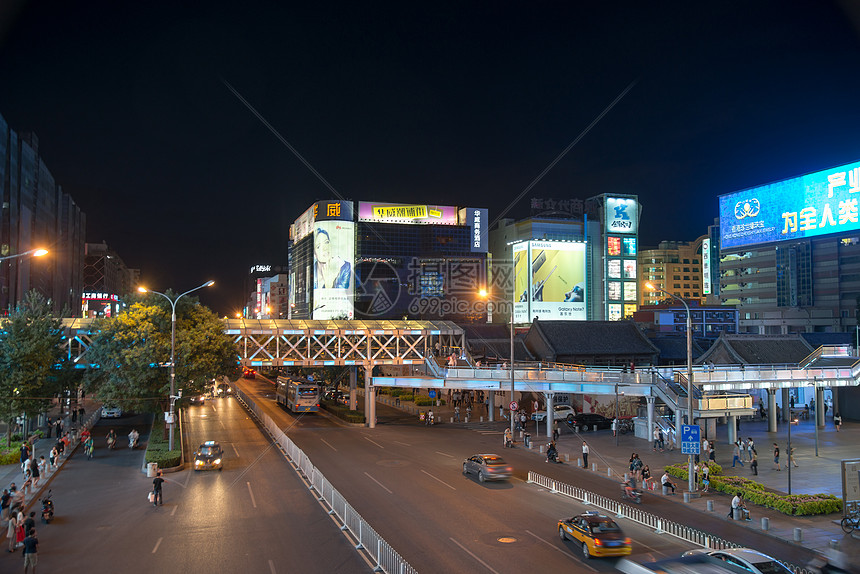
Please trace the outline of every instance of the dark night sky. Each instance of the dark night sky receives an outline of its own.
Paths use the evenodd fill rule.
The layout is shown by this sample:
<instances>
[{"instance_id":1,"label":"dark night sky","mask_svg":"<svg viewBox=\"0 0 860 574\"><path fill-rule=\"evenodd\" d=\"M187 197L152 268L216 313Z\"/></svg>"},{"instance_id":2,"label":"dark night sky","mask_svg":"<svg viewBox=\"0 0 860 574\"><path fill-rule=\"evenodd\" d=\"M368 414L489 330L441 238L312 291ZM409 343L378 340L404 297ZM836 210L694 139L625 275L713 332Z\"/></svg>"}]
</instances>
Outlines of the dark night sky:
<instances>
[{"instance_id":1,"label":"dark night sky","mask_svg":"<svg viewBox=\"0 0 860 574\"><path fill-rule=\"evenodd\" d=\"M152 289L185 291L213 277L218 286L200 293L202 301L221 314L234 313L246 298L242 286L251 263L285 263L288 226L311 202L333 195L223 83L228 82L343 196L349 199L489 206L492 220L633 81L637 84L533 189L529 197L584 198L601 193L637 193L643 206L640 240L650 246L664 239L691 240L704 233L717 214L717 195L860 159L860 11L844 8L857 3L822 0L733 3L666 2L368 3L143 2L7 1L0 4L0 112L16 132L36 132L47 167L87 214L87 241L107 241ZM528 195L508 215L526 216Z\"/></svg>"}]
</instances>

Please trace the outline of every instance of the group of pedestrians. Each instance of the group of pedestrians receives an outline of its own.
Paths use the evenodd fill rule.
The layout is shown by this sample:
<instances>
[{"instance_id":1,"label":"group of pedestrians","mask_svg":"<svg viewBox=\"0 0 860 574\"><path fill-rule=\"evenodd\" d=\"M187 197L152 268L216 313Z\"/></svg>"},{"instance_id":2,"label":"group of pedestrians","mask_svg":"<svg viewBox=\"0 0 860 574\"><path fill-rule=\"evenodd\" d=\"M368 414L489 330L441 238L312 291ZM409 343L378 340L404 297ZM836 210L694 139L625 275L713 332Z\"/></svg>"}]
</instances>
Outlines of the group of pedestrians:
<instances>
[{"instance_id":1,"label":"group of pedestrians","mask_svg":"<svg viewBox=\"0 0 860 574\"><path fill-rule=\"evenodd\" d=\"M23 547L24 567L24 573L29 572L31 568L35 574L38 541L36 537L35 522L35 512L25 513L24 509L25 497L23 488L19 491L13 481L9 487L5 489L0 497L0 519L5 523L8 545L7 553L11 553Z\"/></svg>"}]
</instances>

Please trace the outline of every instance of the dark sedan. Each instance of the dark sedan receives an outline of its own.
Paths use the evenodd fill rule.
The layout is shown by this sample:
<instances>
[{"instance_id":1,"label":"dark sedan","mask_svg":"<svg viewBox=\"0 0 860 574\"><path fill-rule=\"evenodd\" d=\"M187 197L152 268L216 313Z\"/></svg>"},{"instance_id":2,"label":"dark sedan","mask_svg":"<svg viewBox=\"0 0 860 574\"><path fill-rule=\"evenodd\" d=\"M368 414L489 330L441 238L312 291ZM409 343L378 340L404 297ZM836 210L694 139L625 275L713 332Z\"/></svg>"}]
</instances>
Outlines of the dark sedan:
<instances>
[{"instance_id":1,"label":"dark sedan","mask_svg":"<svg viewBox=\"0 0 860 574\"><path fill-rule=\"evenodd\" d=\"M574 416L571 423L574 427L578 427L586 431L606 429L611 429L612 420L596 413L581 413Z\"/></svg>"}]
</instances>

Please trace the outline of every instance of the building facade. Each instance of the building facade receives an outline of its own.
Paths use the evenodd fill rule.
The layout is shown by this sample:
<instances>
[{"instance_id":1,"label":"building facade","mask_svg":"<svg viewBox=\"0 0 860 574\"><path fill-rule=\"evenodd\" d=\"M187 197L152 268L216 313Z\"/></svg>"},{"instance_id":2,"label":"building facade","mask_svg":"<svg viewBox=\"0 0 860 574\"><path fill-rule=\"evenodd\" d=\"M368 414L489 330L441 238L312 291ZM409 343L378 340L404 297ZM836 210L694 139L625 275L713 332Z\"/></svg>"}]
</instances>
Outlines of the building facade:
<instances>
[{"instance_id":1,"label":"building facade","mask_svg":"<svg viewBox=\"0 0 860 574\"><path fill-rule=\"evenodd\" d=\"M717 339L721 333L734 334L738 332L738 311L730 307L720 306L704 306L697 300L689 300L692 334L697 339ZM657 304L651 304L642 307L633 315L633 320L648 332L659 334L665 334L669 333L686 335L687 312L684 306L674 300L670 299Z\"/></svg>"},{"instance_id":2,"label":"building facade","mask_svg":"<svg viewBox=\"0 0 860 574\"><path fill-rule=\"evenodd\" d=\"M639 252L638 261L640 288L640 306L655 305L666 297L664 293L646 288L645 283L649 282L656 286L685 300L696 300L704 304L707 293L705 293L704 270L702 250L708 239L706 235L692 242L662 241L656 249L644 249Z\"/></svg>"},{"instance_id":3,"label":"building facade","mask_svg":"<svg viewBox=\"0 0 860 574\"><path fill-rule=\"evenodd\" d=\"M4 118L0 115L0 257L10 258L0 262L0 313L7 314L19 303L27 292L34 288L51 301L54 311L58 316L65 311L73 315L80 308L83 280L85 233L85 215L56 181L40 156L38 138L33 134L19 134L10 128ZM38 248L48 249L48 255L36 259L27 257L17 258L13 256Z\"/></svg>"},{"instance_id":4,"label":"building facade","mask_svg":"<svg viewBox=\"0 0 860 574\"><path fill-rule=\"evenodd\" d=\"M114 317L123 306L122 300L128 293L133 293L140 278L139 270L128 268L120 256L104 242L85 244L84 271L83 270L84 288L81 299L82 317Z\"/></svg>"}]
</instances>

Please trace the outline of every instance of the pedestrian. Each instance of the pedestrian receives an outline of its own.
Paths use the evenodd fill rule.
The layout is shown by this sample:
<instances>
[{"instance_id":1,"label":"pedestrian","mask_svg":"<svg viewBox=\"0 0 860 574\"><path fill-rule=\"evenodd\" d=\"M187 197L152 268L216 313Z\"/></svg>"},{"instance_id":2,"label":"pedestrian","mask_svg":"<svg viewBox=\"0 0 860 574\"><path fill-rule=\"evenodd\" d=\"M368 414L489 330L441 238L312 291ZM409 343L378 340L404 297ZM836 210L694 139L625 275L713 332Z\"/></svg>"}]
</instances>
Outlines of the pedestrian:
<instances>
[{"instance_id":1,"label":"pedestrian","mask_svg":"<svg viewBox=\"0 0 860 574\"><path fill-rule=\"evenodd\" d=\"M521 430L526 430L526 416L524 411L520 413L520 424Z\"/></svg>"},{"instance_id":2,"label":"pedestrian","mask_svg":"<svg viewBox=\"0 0 860 574\"><path fill-rule=\"evenodd\" d=\"M22 473L25 479L31 471L30 472L30 468L32 464L32 460L31 458L27 458L27 459L23 461L22 468Z\"/></svg>"},{"instance_id":3,"label":"pedestrian","mask_svg":"<svg viewBox=\"0 0 860 574\"><path fill-rule=\"evenodd\" d=\"M23 524L24 528L24 532L27 533L34 529L36 524L35 517L35 512L31 511L25 519Z\"/></svg>"},{"instance_id":4,"label":"pedestrian","mask_svg":"<svg viewBox=\"0 0 860 574\"><path fill-rule=\"evenodd\" d=\"M470 422L471 418L471 411L472 411L471 407L471 403L468 403L466 407L466 422Z\"/></svg>"},{"instance_id":5,"label":"pedestrian","mask_svg":"<svg viewBox=\"0 0 860 574\"><path fill-rule=\"evenodd\" d=\"M459 406L455 406L454 409L454 416L455 422L460 422L460 410Z\"/></svg>"},{"instance_id":6,"label":"pedestrian","mask_svg":"<svg viewBox=\"0 0 860 574\"><path fill-rule=\"evenodd\" d=\"M642 483L644 488L650 490L654 490L655 486L654 479L651 474L649 466L645 465L642 470Z\"/></svg>"},{"instance_id":7,"label":"pedestrian","mask_svg":"<svg viewBox=\"0 0 860 574\"><path fill-rule=\"evenodd\" d=\"M24 574L29 573L31 566L33 574L36 572L38 540L36 536L36 532L35 527L29 530L28 535L22 542L24 547L23 551L24 563Z\"/></svg>"},{"instance_id":8,"label":"pedestrian","mask_svg":"<svg viewBox=\"0 0 860 574\"><path fill-rule=\"evenodd\" d=\"M553 428L552 433L553 437L553 441L557 441L559 437L559 431L558 422L554 420L553 424Z\"/></svg>"},{"instance_id":9,"label":"pedestrian","mask_svg":"<svg viewBox=\"0 0 860 574\"><path fill-rule=\"evenodd\" d=\"M699 473L700 467L699 463L694 463L693 470L694 475L693 478L694 478L693 483L697 487L698 487L699 481Z\"/></svg>"},{"instance_id":10,"label":"pedestrian","mask_svg":"<svg viewBox=\"0 0 860 574\"><path fill-rule=\"evenodd\" d=\"M708 458L711 462L715 462L715 450L714 443L710 441L709 446Z\"/></svg>"},{"instance_id":11,"label":"pedestrian","mask_svg":"<svg viewBox=\"0 0 860 574\"><path fill-rule=\"evenodd\" d=\"M18 524L16 514L10 513L8 522L7 527L7 537L9 545L7 552L13 552L17 544L17 538L16 540Z\"/></svg>"},{"instance_id":12,"label":"pedestrian","mask_svg":"<svg viewBox=\"0 0 860 574\"><path fill-rule=\"evenodd\" d=\"M583 466L583 467L587 469L588 467L588 460L589 448L585 440L582 443Z\"/></svg>"},{"instance_id":13,"label":"pedestrian","mask_svg":"<svg viewBox=\"0 0 860 574\"><path fill-rule=\"evenodd\" d=\"M425 424L428 426L434 424L434 414L432 410L433 409L428 409L427 420L426 418Z\"/></svg>"},{"instance_id":14,"label":"pedestrian","mask_svg":"<svg viewBox=\"0 0 860 574\"><path fill-rule=\"evenodd\" d=\"M757 452L753 449L751 453L751 457L752 457L750 464L751 464L751 471L752 469L754 475L758 476L758 471Z\"/></svg>"},{"instance_id":15,"label":"pedestrian","mask_svg":"<svg viewBox=\"0 0 860 574\"><path fill-rule=\"evenodd\" d=\"M27 462L29 461L30 453L29 445L26 443L22 443L20 447L20 459L22 472L25 472Z\"/></svg>"},{"instance_id":16,"label":"pedestrian","mask_svg":"<svg viewBox=\"0 0 860 574\"><path fill-rule=\"evenodd\" d=\"M751 462L753 458L754 446L754 442L752 438L753 437L748 437L746 444L748 458Z\"/></svg>"},{"instance_id":17,"label":"pedestrian","mask_svg":"<svg viewBox=\"0 0 860 574\"><path fill-rule=\"evenodd\" d=\"M16 548L23 545L23 541L25 537L24 522L25 518L23 512L23 508L20 508L17 514L16 521L17 526L15 540L16 538Z\"/></svg>"},{"instance_id":18,"label":"pedestrian","mask_svg":"<svg viewBox=\"0 0 860 574\"><path fill-rule=\"evenodd\" d=\"M780 452L777 443L773 443L773 458L775 470L779 471L781 470L780 465L779 456L780 458Z\"/></svg>"},{"instance_id":19,"label":"pedestrian","mask_svg":"<svg viewBox=\"0 0 860 574\"><path fill-rule=\"evenodd\" d=\"M38 464L37 464L40 476L45 476L48 469L48 465L44 455L42 455L39 460Z\"/></svg>"},{"instance_id":20,"label":"pedestrian","mask_svg":"<svg viewBox=\"0 0 860 574\"><path fill-rule=\"evenodd\" d=\"M55 422L55 435L58 439L61 437L62 429L62 419L58 417L56 421Z\"/></svg>"},{"instance_id":21,"label":"pedestrian","mask_svg":"<svg viewBox=\"0 0 860 574\"><path fill-rule=\"evenodd\" d=\"M31 470L32 484L34 488L38 485L41 475L40 463L44 462L44 456L40 461L36 463L31 465L30 472Z\"/></svg>"},{"instance_id":22,"label":"pedestrian","mask_svg":"<svg viewBox=\"0 0 860 574\"><path fill-rule=\"evenodd\" d=\"M789 464L793 464L795 468L799 466L798 465L795 460L794 455L795 448L791 446L789 454Z\"/></svg>"},{"instance_id":23,"label":"pedestrian","mask_svg":"<svg viewBox=\"0 0 860 574\"><path fill-rule=\"evenodd\" d=\"M634 454L634 471L637 481L641 482L641 472L644 465L638 454Z\"/></svg>"},{"instance_id":24,"label":"pedestrian","mask_svg":"<svg viewBox=\"0 0 860 574\"><path fill-rule=\"evenodd\" d=\"M659 448L661 452L664 452L664 448L665 444L663 429L658 427L658 438Z\"/></svg>"},{"instance_id":25,"label":"pedestrian","mask_svg":"<svg viewBox=\"0 0 860 574\"><path fill-rule=\"evenodd\" d=\"M709 467L707 463L703 463L702 472L702 478L703 492L708 492L710 483L709 478Z\"/></svg>"},{"instance_id":26,"label":"pedestrian","mask_svg":"<svg viewBox=\"0 0 860 574\"><path fill-rule=\"evenodd\" d=\"M733 446L733 454L732 467L735 467L736 463L740 463L743 468L744 464L740 457L740 442L736 441Z\"/></svg>"},{"instance_id":27,"label":"pedestrian","mask_svg":"<svg viewBox=\"0 0 860 574\"><path fill-rule=\"evenodd\" d=\"M673 452L675 448L675 442L674 440L675 434L674 430L670 428L667 434L667 447L670 452Z\"/></svg>"},{"instance_id":28,"label":"pedestrian","mask_svg":"<svg viewBox=\"0 0 860 574\"><path fill-rule=\"evenodd\" d=\"M157 473L157 475L153 481L153 495L154 493L153 502L153 506L163 505L163 497L162 486L165 481L162 477L162 472L160 469Z\"/></svg>"},{"instance_id":29,"label":"pedestrian","mask_svg":"<svg viewBox=\"0 0 860 574\"><path fill-rule=\"evenodd\" d=\"M671 495L674 495L676 486L671 480L669 476L668 471L664 471L664 473L661 478L661 485L665 488L671 488Z\"/></svg>"},{"instance_id":30,"label":"pedestrian","mask_svg":"<svg viewBox=\"0 0 860 574\"><path fill-rule=\"evenodd\" d=\"M834 424L836 428L837 432L839 432L842 424L842 419L841 414L837 413L835 413L833 417Z\"/></svg>"},{"instance_id":31,"label":"pedestrian","mask_svg":"<svg viewBox=\"0 0 860 574\"><path fill-rule=\"evenodd\" d=\"M656 453L658 446L659 448L659 433L658 428L655 424L655 426L652 433L653 439L652 451Z\"/></svg>"},{"instance_id":32,"label":"pedestrian","mask_svg":"<svg viewBox=\"0 0 860 574\"><path fill-rule=\"evenodd\" d=\"M50 465L52 469L56 469L57 465L57 460L59 455L56 444L52 448L49 454L49 459Z\"/></svg>"},{"instance_id":33,"label":"pedestrian","mask_svg":"<svg viewBox=\"0 0 860 574\"><path fill-rule=\"evenodd\" d=\"M740 452L740 460L742 461L746 461L746 441L741 437L738 441L739 448Z\"/></svg>"},{"instance_id":34,"label":"pedestrian","mask_svg":"<svg viewBox=\"0 0 860 574\"><path fill-rule=\"evenodd\" d=\"M79 417L82 423L84 422L85 410L86 409L82 406L80 407L79 408Z\"/></svg>"},{"instance_id":35,"label":"pedestrian","mask_svg":"<svg viewBox=\"0 0 860 574\"><path fill-rule=\"evenodd\" d=\"M9 507L11 503L12 496L8 488L3 490L2 496L0 496L0 521L6 521L8 517L9 511Z\"/></svg>"},{"instance_id":36,"label":"pedestrian","mask_svg":"<svg viewBox=\"0 0 860 574\"><path fill-rule=\"evenodd\" d=\"M51 436L53 428L53 424L52 420L49 416L47 420L46 431L46 438L51 438Z\"/></svg>"}]
</instances>

